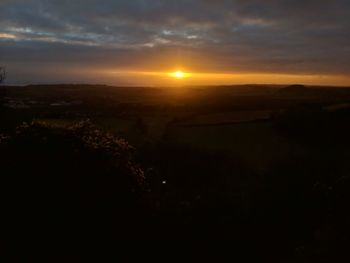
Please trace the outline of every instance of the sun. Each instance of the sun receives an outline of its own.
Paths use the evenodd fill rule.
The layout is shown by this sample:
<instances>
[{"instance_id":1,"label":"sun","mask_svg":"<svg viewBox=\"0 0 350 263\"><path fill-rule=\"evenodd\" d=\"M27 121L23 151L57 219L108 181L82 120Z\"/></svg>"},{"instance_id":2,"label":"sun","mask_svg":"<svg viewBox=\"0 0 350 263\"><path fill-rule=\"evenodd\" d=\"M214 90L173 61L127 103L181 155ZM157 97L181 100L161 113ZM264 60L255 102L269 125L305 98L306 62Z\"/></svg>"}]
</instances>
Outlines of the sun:
<instances>
[{"instance_id":1,"label":"sun","mask_svg":"<svg viewBox=\"0 0 350 263\"><path fill-rule=\"evenodd\" d=\"M170 76L177 79L181 79L185 78L189 76L189 74L182 71L174 71L176 72L169 73L169 77Z\"/></svg>"},{"instance_id":2,"label":"sun","mask_svg":"<svg viewBox=\"0 0 350 263\"><path fill-rule=\"evenodd\" d=\"M176 78L180 78L178 79L184 78L184 73L181 71L176 71L174 74Z\"/></svg>"}]
</instances>

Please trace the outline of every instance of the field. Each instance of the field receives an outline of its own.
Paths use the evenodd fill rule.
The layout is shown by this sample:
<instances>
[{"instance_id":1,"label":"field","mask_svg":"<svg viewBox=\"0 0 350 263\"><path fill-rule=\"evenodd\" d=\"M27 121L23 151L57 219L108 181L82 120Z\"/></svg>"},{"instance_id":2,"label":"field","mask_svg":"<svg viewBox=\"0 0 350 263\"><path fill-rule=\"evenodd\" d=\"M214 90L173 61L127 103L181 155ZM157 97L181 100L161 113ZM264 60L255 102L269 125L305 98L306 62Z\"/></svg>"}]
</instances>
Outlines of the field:
<instances>
[{"instance_id":1,"label":"field","mask_svg":"<svg viewBox=\"0 0 350 263\"><path fill-rule=\"evenodd\" d=\"M185 236L202 237L201 241L228 238L236 240L244 256L252 251L280 257L290 262L307 262L308 257L317 258L340 254L342 242L350 233L348 226L350 218L348 210L350 179L349 173L350 153L350 88L256 85L208 87L136 88L84 85L58 85L50 86L0 87L0 139L1 167L5 175L20 172L20 177L4 177L13 185L7 190L10 197L16 192L20 199L11 200L14 208L34 192L49 197L32 201L47 207L58 201L62 221L74 214L76 202L82 211L77 220L99 222L107 232L122 234L130 238L131 233L160 238ZM137 179L137 183L117 176L125 174ZM65 190L60 202L53 193L63 194L61 187ZM86 234L84 225L78 225L82 235ZM66 231L76 231L68 222ZM10 140L10 146L1 142ZM54 215L59 214L55 209L51 211ZM136 191L141 183L143 189Z\"/></svg>"},{"instance_id":2,"label":"field","mask_svg":"<svg viewBox=\"0 0 350 263\"><path fill-rule=\"evenodd\" d=\"M294 144L277 128L274 116L293 109L302 108L306 106L323 107L325 111L337 111L348 108L350 97L350 91L345 88L309 87L302 90L293 87L248 85L242 86L158 88L131 88L85 85L59 85L52 86L3 87L0 89L2 109L1 118L3 124L0 129L4 132L9 131L24 122L38 121L61 126L67 125L85 119L89 119L97 126L126 138L137 147L141 147L145 144L151 144L155 145L165 140L183 144L187 144L199 149L211 151L221 151L241 160L256 170L266 169L275 163L287 158L292 151L303 151L303 146Z\"/></svg>"}]
</instances>

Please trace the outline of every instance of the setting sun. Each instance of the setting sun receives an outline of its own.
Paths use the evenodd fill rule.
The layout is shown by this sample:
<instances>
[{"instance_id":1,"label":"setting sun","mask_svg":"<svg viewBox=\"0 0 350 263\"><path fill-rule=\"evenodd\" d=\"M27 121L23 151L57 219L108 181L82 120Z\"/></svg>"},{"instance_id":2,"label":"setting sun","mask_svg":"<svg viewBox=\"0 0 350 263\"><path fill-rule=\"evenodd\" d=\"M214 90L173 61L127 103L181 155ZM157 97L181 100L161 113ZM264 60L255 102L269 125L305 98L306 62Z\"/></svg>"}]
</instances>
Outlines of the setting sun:
<instances>
[{"instance_id":1,"label":"setting sun","mask_svg":"<svg viewBox=\"0 0 350 263\"><path fill-rule=\"evenodd\" d=\"M182 71L176 71L169 74L169 75L174 78L178 79L182 79L188 77L189 75L189 74Z\"/></svg>"},{"instance_id":2,"label":"setting sun","mask_svg":"<svg viewBox=\"0 0 350 263\"><path fill-rule=\"evenodd\" d=\"M180 71L176 71L178 72L175 72L175 77L178 78L183 78L184 77L184 73Z\"/></svg>"}]
</instances>

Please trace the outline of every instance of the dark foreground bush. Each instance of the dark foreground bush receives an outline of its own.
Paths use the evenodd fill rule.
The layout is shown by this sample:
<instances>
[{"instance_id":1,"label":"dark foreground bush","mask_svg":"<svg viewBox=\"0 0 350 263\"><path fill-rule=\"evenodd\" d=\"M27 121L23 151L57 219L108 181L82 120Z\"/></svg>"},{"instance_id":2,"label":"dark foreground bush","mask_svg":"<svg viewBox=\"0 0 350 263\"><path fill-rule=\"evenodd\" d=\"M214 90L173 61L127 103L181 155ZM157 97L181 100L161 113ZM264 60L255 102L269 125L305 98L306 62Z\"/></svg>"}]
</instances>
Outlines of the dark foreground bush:
<instances>
[{"instance_id":1,"label":"dark foreground bush","mask_svg":"<svg viewBox=\"0 0 350 263\"><path fill-rule=\"evenodd\" d=\"M1 136L0 141L1 188L4 204L2 213L6 223L7 231L15 243L22 242L30 243L32 239L39 237L44 243L61 240L65 243L79 244L77 240L83 241L85 237L102 233L126 235L131 231L138 231L134 224L139 218L141 211L138 204L144 177L143 172L133 160L133 148L124 140L98 130L88 122L82 122L72 126L63 128L49 126L41 123L25 124L18 128L14 135L7 137Z\"/></svg>"}]
</instances>

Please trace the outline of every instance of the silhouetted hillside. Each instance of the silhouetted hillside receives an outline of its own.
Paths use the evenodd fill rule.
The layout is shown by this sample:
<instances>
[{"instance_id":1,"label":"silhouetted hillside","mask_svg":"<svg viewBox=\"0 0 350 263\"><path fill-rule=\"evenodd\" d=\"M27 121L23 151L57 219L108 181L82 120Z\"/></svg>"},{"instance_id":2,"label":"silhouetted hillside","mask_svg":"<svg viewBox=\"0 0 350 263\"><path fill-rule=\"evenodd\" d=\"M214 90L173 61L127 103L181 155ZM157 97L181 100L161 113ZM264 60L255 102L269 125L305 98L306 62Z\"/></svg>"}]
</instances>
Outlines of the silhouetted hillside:
<instances>
[{"instance_id":1,"label":"silhouetted hillside","mask_svg":"<svg viewBox=\"0 0 350 263\"><path fill-rule=\"evenodd\" d=\"M330 100L333 99L337 99L343 96L343 98L350 98L350 89L345 87L344 88L336 87L329 87L311 86L307 86L296 84L297 85L292 85L279 89L276 93L277 96L288 98L293 98L308 99L312 100L319 99L325 100L326 99Z\"/></svg>"},{"instance_id":2,"label":"silhouetted hillside","mask_svg":"<svg viewBox=\"0 0 350 263\"><path fill-rule=\"evenodd\" d=\"M279 89L277 92L277 94L282 95L290 96L303 95L307 94L307 93L309 90L306 86L298 84L294 84L296 85L292 85Z\"/></svg>"},{"instance_id":3,"label":"silhouetted hillside","mask_svg":"<svg viewBox=\"0 0 350 263\"><path fill-rule=\"evenodd\" d=\"M350 236L348 207L349 202L350 104L349 89L293 85L284 88L273 86L241 86L178 88L123 88L104 86L55 85L51 86L4 87L0 91L0 145L1 191L4 197L3 211L7 232L4 243L20 249L39 247L41 251L52 243L86 250L86 246L95 247L99 244L115 246L108 240L121 241L134 252L135 241L145 240L141 245L156 254L170 245L164 240L177 240L179 245L192 242L191 251L199 259L208 259L202 249L212 248L221 240L221 251L214 254L213 262L218 261L218 257L243 258L250 262L264 261L273 262L331 262L347 254L346 239ZM157 240L163 244L152 246L150 240ZM43 242L35 243L32 237L40 237Z\"/></svg>"}]
</instances>

